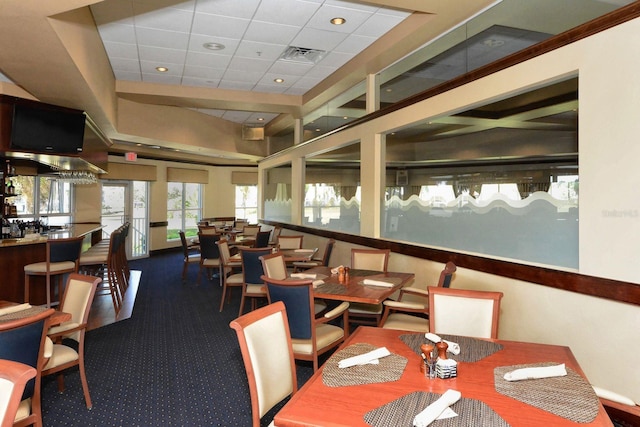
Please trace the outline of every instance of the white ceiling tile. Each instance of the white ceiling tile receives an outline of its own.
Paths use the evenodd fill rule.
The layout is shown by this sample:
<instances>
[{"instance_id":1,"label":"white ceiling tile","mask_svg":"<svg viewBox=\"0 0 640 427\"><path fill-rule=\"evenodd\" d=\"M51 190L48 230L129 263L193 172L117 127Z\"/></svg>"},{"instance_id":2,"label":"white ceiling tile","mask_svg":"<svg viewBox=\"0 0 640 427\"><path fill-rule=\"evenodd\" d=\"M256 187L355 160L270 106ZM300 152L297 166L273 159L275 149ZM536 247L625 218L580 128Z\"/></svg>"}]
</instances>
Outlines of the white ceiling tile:
<instances>
[{"instance_id":1,"label":"white ceiling tile","mask_svg":"<svg viewBox=\"0 0 640 427\"><path fill-rule=\"evenodd\" d=\"M300 32L294 39L291 44L295 46L330 51L343 41L348 34L327 31L310 28L303 28Z\"/></svg>"},{"instance_id":2,"label":"white ceiling tile","mask_svg":"<svg viewBox=\"0 0 640 427\"><path fill-rule=\"evenodd\" d=\"M100 26L99 31L102 40L106 41L110 41L124 43L129 43L136 44L136 38L135 27L132 25L127 25L114 23L112 24L107 24Z\"/></svg>"},{"instance_id":3,"label":"white ceiling tile","mask_svg":"<svg viewBox=\"0 0 640 427\"><path fill-rule=\"evenodd\" d=\"M204 114L210 115L216 117L222 117L222 116L225 112L225 110L211 109L203 109L197 108L199 109L195 109L195 110Z\"/></svg>"},{"instance_id":4,"label":"white ceiling tile","mask_svg":"<svg viewBox=\"0 0 640 427\"><path fill-rule=\"evenodd\" d=\"M324 4L328 5L357 10L370 12L371 13L375 12L380 8L376 6L371 6L363 4L346 1L338 0L326 0Z\"/></svg>"},{"instance_id":5,"label":"white ceiling tile","mask_svg":"<svg viewBox=\"0 0 640 427\"><path fill-rule=\"evenodd\" d=\"M257 84L264 75L264 72L259 72L248 70L226 70L223 76L225 80L229 79L238 82L248 83L253 85Z\"/></svg>"},{"instance_id":6,"label":"white ceiling tile","mask_svg":"<svg viewBox=\"0 0 640 427\"><path fill-rule=\"evenodd\" d=\"M239 122L241 123L251 116L251 112L241 111L226 111L222 116L223 119L235 122Z\"/></svg>"},{"instance_id":7,"label":"white ceiling tile","mask_svg":"<svg viewBox=\"0 0 640 427\"><path fill-rule=\"evenodd\" d=\"M223 80L219 83L218 87L222 89L237 90L251 91L255 85L250 83L233 81L231 80Z\"/></svg>"},{"instance_id":8,"label":"white ceiling tile","mask_svg":"<svg viewBox=\"0 0 640 427\"><path fill-rule=\"evenodd\" d=\"M388 8L381 8L375 13L378 14L383 15L400 17L404 19L411 15L411 13L404 10Z\"/></svg>"},{"instance_id":9,"label":"white ceiling tile","mask_svg":"<svg viewBox=\"0 0 640 427\"><path fill-rule=\"evenodd\" d=\"M186 49L189 41L189 33L183 32L166 31L148 28L136 28L136 36L139 45L160 47L172 49Z\"/></svg>"},{"instance_id":10,"label":"white ceiling tile","mask_svg":"<svg viewBox=\"0 0 640 427\"><path fill-rule=\"evenodd\" d=\"M354 34L378 38L387 32L402 21L405 18L391 16L379 15L375 15L371 17L354 32Z\"/></svg>"},{"instance_id":11,"label":"white ceiling tile","mask_svg":"<svg viewBox=\"0 0 640 427\"><path fill-rule=\"evenodd\" d=\"M263 75L271 66L273 61L251 59L245 58L235 57L229 62L228 68L232 70L241 70L246 71L257 72Z\"/></svg>"},{"instance_id":12,"label":"white ceiling tile","mask_svg":"<svg viewBox=\"0 0 640 427\"><path fill-rule=\"evenodd\" d=\"M333 67L322 64L323 65L317 65L312 68L305 76L306 77L319 77L324 78L332 73L337 70L337 67Z\"/></svg>"},{"instance_id":13,"label":"white ceiling tile","mask_svg":"<svg viewBox=\"0 0 640 427\"><path fill-rule=\"evenodd\" d=\"M264 23L266 22L253 21L249 26L244 36L244 40L254 41L272 44L290 45L290 43L300 30L300 27L288 25Z\"/></svg>"},{"instance_id":14,"label":"white ceiling tile","mask_svg":"<svg viewBox=\"0 0 640 427\"><path fill-rule=\"evenodd\" d=\"M143 73L142 78L144 82L157 83L179 85L181 80L179 76L167 75L149 74Z\"/></svg>"},{"instance_id":15,"label":"white ceiling tile","mask_svg":"<svg viewBox=\"0 0 640 427\"><path fill-rule=\"evenodd\" d=\"M154 9L146 4L134 3L134 22L137 27L154 28L163 30L183 32L190 32L193 16L192 12L170 8L158 9Z\"/></svg>"},{"instance_id":16,"label":"white ceiling tile","mask_svg":"<svg viewBox=\"0 0 640 427\"><path fill-rule=\"evenodd\" d=\"M289 87L284 93L288 95L303 95L311 88L303 87Z\"/></svg>"},{"instance_id":17,"label":"white ceiling tile","mask_svg":"<svg viewBox=\"0 0 640 427\"><path fill-rule=\"evenodd\" d=\"M331 52L319 63L324 66L333 67L337 69L343 65L351 59L354 55L343 53L335 52Z\"/></svg>"},{"instance_id":18,"label":"white ceiling tile","mask_svg":"<svg viewBox=\"0 0 640 427\"><path fill-rule=\"evenodd\" d=\"M288 45L281 45L262 43L243 40L239 44L237 49L235 55L239 57L250 58L258 58L264 60L270 60L272 61L278 59Z\"/></svg>"},{"instance_id":19,"label":"white ceiling tile","mask_svg":"<svg viewBox=\"0 0 640 427\"><path fill-rule=\"evenodd\" d=\"M132 81L141 81L142 79L140 71L134 72L115 70L114 75L117 80Z\"/></svg>"},{"instance_id":20,"label":"white ceiling tile","mask_svg":"<svg viewBox=\"0 0 640 427\"><path fill-rule=\"evenodd\" d=\"M201 87L208 87L217 88L220 79L206 79L189 77L183 76L182 81L182 85Z\"/></svg>"},{"instance_id":21,"label":"white ceiling tile","mask_svg":"<svg viewBox=\"0 0 640 427\"><path fill-rule=\"evenodd\" d=\"M225 70L205 67L189 66L184 66L183 77L196 78L206 80L219 80L223 77Z\"/></svg>"},{"instance_id":22,"label":"white ceiling tile","mask_svg":"<svg viewBox=\"0 0 640 427\"><path fill-rule=\"evenodd\" d=\"M259 84L255 86L254 91L257 92L270 93L274 93L279 94L284 93L287 88L285 87L274 85L263 84Z\"/></svg>"},{"instance_id":23,"label":"white ceiling tile","mask_svg":"<svg viewBox=\"0 0 640 427\"><path fill-rule=\"evenodd\" d=\"M350 33L354 31L373 14L370 12L360 11L356 10L324 5L313 17L308 23L308 27L335 32ZM330 20L336 17L341 17L347 21L341 25L335 25L331 24Z\"/></svg>"},{"instance_id":24,"label":"white ceiling tile","mask_svg":"<svg viewBox=\"0 0 640 427\"><path fill-rule=\"evenodd\" d=\"M303 24L310 20L319 7L319 4L293 0L262 0L260 5L253 19L259 21L271 23L290 24L290 23Z\"/></svg>"},{"instance_id":25,"label":"white ceiling tile","mask_svg":"<svg viewBox=\"0 0 640 427\"><path fill-rule=\"evenodd\" d=\"M259 82L259 84L266 85L275 85L282 86L286 88L292 85L301 78L301 76L289 75L269 73L266 73ZM280 78L284 80L284 82L279 84L274 82L275 79L280 79Z\"/></svg>"},{"instance_id":26,"label":"white ceiling tile","mask_svg":"<svg viewBox=\"0 0 640 427\"><path fill-rule=\"evenodd\" d=\"M214 14L224 16L240 18L251 19L255 13L255 11L260 3L260 0L198 0L196 7L196 12L200 12Z\"/></svg>"},{"instance_id":27,"label":"white ceiling tile","mask_svg":"<svg viewBox=\"0 0 640 427\"><path fill-rule=\"evenodd\" d=\"M149 46L139 46L139 55L141 61L145 61L154 62L159 65L162 65L167 63L172 64L184 64L185 60L186 52L185 50L167 49Z\"/></svg>"},{"instance_id":28,"label":"white ceiling tile","mask_svg":"<svg viewBox=\"0 0 640 427\"><path fill-rule=\"evenodd\" d=\"M327 76L320 76L312 77L306 76L302 77L290 87L297 88L304 88L308 90L310 89L319 83L330 74L325 75Z\"/></svg>"},{"instance_id":29,"label":"white ceiling tile","mask_svg":"<svg viewBox=\"0 0 640 427\"><path fill-rule=\"evenodd\" d=\"M223 69L226 69L232 57L227 55L220 55L212 53L187 52L186 63L187 65L207 67Z\"/></svg>"},{"instance_id":30,"label":"white ceiling tile","mask_svg":"<svg viewBox=\"0 0 640 427\"><path fill-rule=\"evenodd\" d=\"M270 73L277 74L292 75L299 76L303 76L310 71L313 66L312 64L307 64L299 63L288 61L275 61L269 70Z\"/></svg>"},{"instance_id":31,"label":"white ceiling tile","mask_svg":"<svg viewBox=\"0 0 640 427\"><path fill-rule=\"evenodd\" d=\"M228 56L234 55L235 50L236 51L240 41L236 39L217 37L199 34L192 34L188 46L188 51L203 53L213 53L217 55ZM218 43L224 45L224 49L220 50L212 50L204 47L204 43Z\"/></svg>"},{"instance_id":32,"label":"white ceiling tile","mask_svg":"<svg viewBox=\"0 0 640 427\"><path fill-rule=\"evenodd\" d=\"M138 50L136 44L120 43L105 41L103 44L107 53L110 58L120 58L136 60L138 59Z\"/></svg>"},{"instance_id":33,"label":"white ceiling tile","mask_svg":"<svg viewBox=\"0 0 640 427\"><path fill-rule=\"evenodd\" d=\"M146 4L147 7L156 9L161 8L171 8L189 11L194 11L196 0L187 0L180 2L176 2L176 0L130 0L140 4Z\"/></svg>"},{"instance_id":34,"label":"white ceiling tile","mask_svg":"<svg viewBox=\"0 0 640 427\"><path fill-rule=\"evenodd\" d=\"M241 39L250 22L249 20L202 13L196 13L193 20L193 33L206 35L216 37L221 37L233 39Z\"/></svg>"},{"instance_id":35,"label":"white ceiling tile","mask_svg":"<svg viewBox=\"0 0 640 427\"><path fill-rule=\"evenodd\" d=\"M348 37L334 49L335 52L339 52L344 53L355 55L361 52L376 40L376 38L356 35L351 35Z\"/></svg>"},{"instance_id":36,"label":"white ceiling tile","mask_svg":"<svg viewBox=\"0 0 640 427\"><path fill-rule=\"evenodd\" d=\"M141 68L140 67L140 63L137 59L133 60L132 59L116 58L110 58L111 65L114 70L128 72L140 72Z\"/></svg>"}]
</instances>

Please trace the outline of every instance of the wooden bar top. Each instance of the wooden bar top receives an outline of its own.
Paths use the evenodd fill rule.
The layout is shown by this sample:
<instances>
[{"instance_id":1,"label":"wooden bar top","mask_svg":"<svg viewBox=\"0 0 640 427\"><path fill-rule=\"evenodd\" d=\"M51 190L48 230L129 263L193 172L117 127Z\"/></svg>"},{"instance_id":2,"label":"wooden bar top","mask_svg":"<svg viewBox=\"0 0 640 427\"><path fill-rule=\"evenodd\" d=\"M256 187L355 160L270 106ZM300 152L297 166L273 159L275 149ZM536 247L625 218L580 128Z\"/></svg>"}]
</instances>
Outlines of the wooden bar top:
<instances>
[{"instance_id":1,"label":"wooden bar top","mask_svg":"<svg viewBox=\"0 0 640 427\"><path fill-rule=\"evenodd\" d=\"M0 239L0 248L17 246L22 245L29 245L43 243L50 239L60 239L74 237L84 236L100 230L104 227L99 224L72 224L69 228L52 229L47 232L40 235L34 235L33 237Z\"/></svg>"}]
</instances>

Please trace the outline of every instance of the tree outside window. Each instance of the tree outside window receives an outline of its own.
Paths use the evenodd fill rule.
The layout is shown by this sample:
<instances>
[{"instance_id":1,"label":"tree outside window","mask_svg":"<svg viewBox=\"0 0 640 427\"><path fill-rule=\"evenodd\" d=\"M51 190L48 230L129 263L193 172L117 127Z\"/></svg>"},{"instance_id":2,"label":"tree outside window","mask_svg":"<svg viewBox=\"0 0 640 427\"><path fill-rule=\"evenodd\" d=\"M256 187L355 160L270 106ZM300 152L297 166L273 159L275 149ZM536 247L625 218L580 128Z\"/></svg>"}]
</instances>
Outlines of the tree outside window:
<instances>
[{"instance_id":1,"label":"tree outside window","mask_svg":"<svg viewBox=\"0 0 640 427\"><path fill-rule=\"evenodd\" d=\"M167 218L168 222L167 233L167 240L179 239L179 230L184 230L186 236L196 236L198 231L197 224L202 215L202 184L186 183L168 182L167 210Z\"/></svg>"},{"instance_id":2,"label":"tree outside window","mask_svg":"<svg viewBox=\"0 0 640 427\"><path fill-rule=\"evenodd\" d=\"M236 185L235 210L235 217L246 219L252 224L257 223L258 219L257 217L258 205L258 190L257 185Z\"/></svg>"}]
</instances>

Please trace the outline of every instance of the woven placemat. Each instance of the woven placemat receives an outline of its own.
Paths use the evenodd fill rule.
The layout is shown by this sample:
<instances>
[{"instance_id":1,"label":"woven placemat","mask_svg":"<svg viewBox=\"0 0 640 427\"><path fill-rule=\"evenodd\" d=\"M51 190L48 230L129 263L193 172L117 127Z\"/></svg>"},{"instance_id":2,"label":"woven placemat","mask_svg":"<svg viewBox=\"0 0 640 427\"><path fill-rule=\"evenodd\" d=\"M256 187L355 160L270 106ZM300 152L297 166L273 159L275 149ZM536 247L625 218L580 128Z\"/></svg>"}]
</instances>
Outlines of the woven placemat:
<instances>
[{"instance_id":1,"label":"woven placemat","mask_svg":"<svg viewBox=\"0 0 640 427\"><path fill-rule=\"evenodd\" d=\"M549 366L559 364L552 362L547 363L527 364L498 367L494 369L494 381L496 391L502 394L577 423L588 423L594 420L599 411L599 400L590 384L582 376L567 367L567 376L517 381L504 381L504 374L510 371L521 368Z\"/></svg>"},{"instance_id":2,"label":"woven placemat","mask_svg":"<svg viewBox=\"0 0 640 427\"><path fill-rule=\"evenodd\" d=\"M325 282L314 286L314 292L321 293L331 294L336 295L342 295L346 293L346 286L344 285L333 283L327 283Z\"/></svg>"},{"instance_id":3,"label":"woven placemat","mask_svg":"<svg viewBox=\"0 0 640 427\"><path fill-rule=\"evenodd\" d=\"M457 355L447 352L447 357L455 360L459 362L476 362L497 352L503 349L503 345L492 342L476 338L451 335L438 335L443 339L460 344L461 353ZM427 340L423 334L405 334L398 337L417 354L420 355L420 345L426 343L431 343L431 341Z\"/></svg>"},{"instance_id":4,"label":"woven placemat","mask_svg":"<svg viewBox=\"0 0 640 427\"><path fill-rule=\"evenodd\" d=\"M411 427L415 416L429 405L442 396L435 393L416 391L402 397L369 412L365 414L363 418L366 423L374 427ZM429 427L458 427L481 426L503 427L510 426L504 420L482 401L463 397L450 408L459 415L456 417L438 420L431 423Z\"/></svg>"},{"instance_id":5,"label":"woven placemat","mask_svg":"<svg viewBox=\"0 0 640 427\"><path fill-rule=\"evenodd\" d=\"M0 316L0 323L21 319L37 315L49 309L42 306L33 306L26 309L11 313Z\"/></svg>"},{"instance_id":6,"label":"woven placemat","mask_svg":"<svg viewBox=\"0 0 640 427\"><path fill-rule=\"evenodd\" d=\"M364 343L356 343L345 348L333 354L327 361L324 366L322 377L324 384L329 387L336 387L377 383L396 381L401 377L407 363L407 359L401 356L393 354L379 359L379 364L372 364L358 365L347 368L339 368L338 363L342 360L351 357L367 353L378 348L370 344Z\"/></svg>"}]
</instances>

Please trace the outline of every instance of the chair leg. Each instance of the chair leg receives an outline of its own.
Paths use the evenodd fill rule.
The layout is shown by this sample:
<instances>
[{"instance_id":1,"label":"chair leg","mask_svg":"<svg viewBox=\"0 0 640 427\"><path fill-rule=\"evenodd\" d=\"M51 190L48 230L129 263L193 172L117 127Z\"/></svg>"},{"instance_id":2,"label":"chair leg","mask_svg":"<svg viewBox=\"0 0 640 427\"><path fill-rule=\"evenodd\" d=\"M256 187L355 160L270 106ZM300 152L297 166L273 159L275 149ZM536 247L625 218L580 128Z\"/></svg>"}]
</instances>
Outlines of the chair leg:
<instances>
[{"instance_id":1,"label":"chair leg","mask_svg":"<svg viewBox=\"0 0 640 427\"><path fill-rule=\"evenodd\" d=\"M51 291L50 287L51 283L51 278L50 274L48 274L44 277L46 277L46 307L49 308L51 307Z\"/></svg>"},{"instance_id":2,"label":"chair leg","mask_svg":"<svg viewBox=\"0 0 640 427\"><path fill-rule=\"evenodd\" d=\"M227 290L227 288L226 284L224 285L223 286L221 300L220 307L219 311L222 312L225 302L225 298Z\"/></svg>"},{"instance_id":3,"label":"chair leg","mask_svg":"<svg viewBox=\"0 0 640 427\"><path fill-rule=\"evenodd\" d=\"M241 298L240 307L238 316L241 316L243 314L243 310L245 303L245 297L244 292Z\"/></svg>"},{"instance_id":4,"label":"chair leg","mask_svg":"<svg viewBox=\"0 0 640 427\"><path fill-rule=\"evenodd\" d=\"M84 356L81 356L79 363L79 369L81 380L84 396L87 409L92 409L92 402L90 396L85 370L84 363Z\"/></svg>"},{"instance_id":5,"label":"chair leg","mask_svg":"<svg viewBox=\"0 0 640 427\"><path fill-rule=\"evenodd\" d=\"M24 295L24 301L25 303L29 303L30 285L30 275L26 274L25 273L24 284L25 282Z\"/></svg>"}]
</instances>

